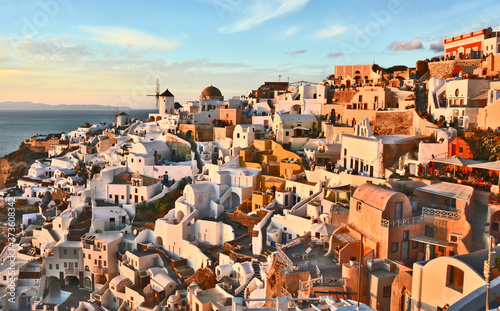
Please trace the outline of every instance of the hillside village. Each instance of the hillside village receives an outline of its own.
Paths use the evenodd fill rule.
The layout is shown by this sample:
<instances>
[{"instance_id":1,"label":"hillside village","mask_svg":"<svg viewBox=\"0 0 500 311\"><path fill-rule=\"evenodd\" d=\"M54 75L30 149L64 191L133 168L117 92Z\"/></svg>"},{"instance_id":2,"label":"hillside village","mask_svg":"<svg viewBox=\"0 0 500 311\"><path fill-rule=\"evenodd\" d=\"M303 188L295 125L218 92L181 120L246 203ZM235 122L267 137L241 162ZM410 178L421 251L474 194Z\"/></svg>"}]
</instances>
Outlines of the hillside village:
<instances>
[{"instance_id":1,"label":"hillside village","mask_svg":"<svg viewBox=\"0 0 500 311\"><path fill-rule=\"evenodd\" d=\"M490 251L500 252L500 161L500 34L488 28L444 39L444 55L416 62L415 67L395 66L385 69L375 64L335 65L334 74L319 83L266 82L241 97L225 98L221 90L211 84L201 91L197 99L183 103L175 102L174 89L159 90L155 97L159 109L145 120L134 119L124 112L117 114L113 124L85 124L68 133L31 137L22 147L45 152L12 185L0 190L2 213L25 205L32 208L19 213L14 235L5 219L5 237L0 258L0 310L110 311L211 310L354 310L360 300L360 310L484 310L488 298L490 309L500 306L500 263Z\"/></svg>"}]
</instances>

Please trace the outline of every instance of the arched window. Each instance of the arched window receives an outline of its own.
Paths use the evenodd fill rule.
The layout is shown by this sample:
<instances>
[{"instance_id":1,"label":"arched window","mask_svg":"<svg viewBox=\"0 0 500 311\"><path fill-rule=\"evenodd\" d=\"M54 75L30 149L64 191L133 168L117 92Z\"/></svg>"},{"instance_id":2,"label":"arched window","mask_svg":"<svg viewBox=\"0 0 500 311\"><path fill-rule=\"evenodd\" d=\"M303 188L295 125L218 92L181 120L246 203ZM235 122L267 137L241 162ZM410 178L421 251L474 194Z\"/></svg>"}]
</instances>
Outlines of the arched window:
<instances>
[{"instance_id":1,"label":"arched window","mask_svg":"<svg viewBox=\"0 0 500 311\"><path fill-rule=\"evenodd\" d=\"M362 206L362 202L360 201L358 201L356 206L356 210L359 212L361 212Z\"/></svg>"}]
</instances>

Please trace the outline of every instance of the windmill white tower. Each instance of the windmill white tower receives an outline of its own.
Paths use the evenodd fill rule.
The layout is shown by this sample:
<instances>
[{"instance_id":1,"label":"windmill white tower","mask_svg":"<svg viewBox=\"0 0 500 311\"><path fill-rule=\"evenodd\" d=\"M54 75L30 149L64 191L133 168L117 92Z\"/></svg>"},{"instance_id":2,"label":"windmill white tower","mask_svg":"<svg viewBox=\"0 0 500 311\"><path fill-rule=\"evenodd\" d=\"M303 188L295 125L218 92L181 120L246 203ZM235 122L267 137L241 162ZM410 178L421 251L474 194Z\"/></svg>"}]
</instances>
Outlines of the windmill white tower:
<instances>
[{"instance_id":1,"label":"windmill white tower","mask_svg":"<svg viewBox=\"0 0 500 311\"><path fill-rule=\"evenodd\" d=\"M156 106L158 110L159 115L163 117L167 115L172 114L174 113L175 105L174 95L167 89L166 91L161 94L160 93L160 88L159 79L157 79L156 86L156 94L154 95L146 95L149 96L155 96L156 98Z\"/></svg>"}]
</instances>

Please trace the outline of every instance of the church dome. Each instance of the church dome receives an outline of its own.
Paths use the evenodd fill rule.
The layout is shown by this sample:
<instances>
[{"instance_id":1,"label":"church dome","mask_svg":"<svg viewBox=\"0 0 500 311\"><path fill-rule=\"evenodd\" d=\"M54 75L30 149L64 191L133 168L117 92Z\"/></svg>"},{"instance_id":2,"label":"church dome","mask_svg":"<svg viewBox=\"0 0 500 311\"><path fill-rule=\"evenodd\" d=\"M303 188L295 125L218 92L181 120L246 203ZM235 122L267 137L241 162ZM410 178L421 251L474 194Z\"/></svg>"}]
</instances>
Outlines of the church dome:
<instances>
[{"instance_id":1,"label":"church dome","mask_svg":"<svg viewBox=\"0 0 500 311\"><path fill-rule=\"evenodd\" d=\"M199 99L210 99L223 100L223 97L221 92L218 88L211 85L211 86L206 87L201 93Z\"/></svg>"}]
</instances>

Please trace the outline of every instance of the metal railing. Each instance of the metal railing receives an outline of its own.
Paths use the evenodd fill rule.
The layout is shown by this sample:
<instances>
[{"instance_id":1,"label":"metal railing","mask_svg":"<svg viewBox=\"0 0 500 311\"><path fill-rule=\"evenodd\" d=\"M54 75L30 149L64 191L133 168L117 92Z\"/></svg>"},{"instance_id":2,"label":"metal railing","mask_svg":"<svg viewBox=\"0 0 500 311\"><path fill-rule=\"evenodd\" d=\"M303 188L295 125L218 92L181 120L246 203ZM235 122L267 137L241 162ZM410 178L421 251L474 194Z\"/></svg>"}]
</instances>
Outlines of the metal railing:
<instances>
[{"instance_id":1,"label":"metal railing","mask_svg":"<svg viewBox=\"0 0 500 311\"><path fill-rule=\"evenodd\" d=\"M459 220L461 217L461 212L459 211L449 211L424 207L422 209L422 215L430 216L454 220Z\"/></svg>"}]
</instances>

